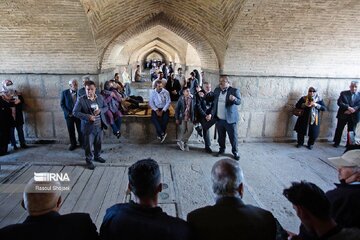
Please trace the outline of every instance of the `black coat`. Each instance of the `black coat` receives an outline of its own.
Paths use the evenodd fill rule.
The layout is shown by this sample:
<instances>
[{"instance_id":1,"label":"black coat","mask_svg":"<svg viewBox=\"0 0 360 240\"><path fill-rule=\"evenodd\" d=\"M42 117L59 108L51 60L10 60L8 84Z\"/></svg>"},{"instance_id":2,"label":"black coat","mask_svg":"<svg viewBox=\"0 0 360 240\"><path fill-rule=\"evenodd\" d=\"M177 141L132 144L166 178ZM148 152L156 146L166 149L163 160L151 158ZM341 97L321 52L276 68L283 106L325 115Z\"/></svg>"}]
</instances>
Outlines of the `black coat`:
<instances>
[{"instance_id":1,"label":"black coat","mask_svg":"<svg viewBox=\"0 0 360 240\"><path fill-rule=\"evenodd\" d=\"M357 92L355 97L355 101L353 102L351 101L352 95L351 91L347 90L340 93L337 103L339 107L336 117L340 119L345 119L352 118L352 119L356 124L360 119L360 92ZM355 108L356 112L352 114L344 114L344 113L348 108L349 106Z\"/></svg>"},{"instance_id":2,"label":"black coat","mask_svg":"<svg viewBox=\"0 0 360 240\"><path fill-rule=\"evenodd\" d=\"M270 212L254 206L244 204L240 198L232 197L224 197L217 200L216 204L213 206L209 206L195 210L187 215L187 220L194 231L195 239L202 240L216 240L223 239L230 240L234 239L252 240L256 239L267 240L274 240L276 236L276 220Z\"/></svg>"},{"instance_id":3,"label":"black coat","mask_svg":"<svg viewBox=\"0 0 360 240\"><path fill-rule=\"evenodd\" d=\"M42 240L91 240L97 240L99 237L96 228L89 215L84 213L73 213L65 215L61 215L56 212L52 212L39 216L29 216L23 223L10 225L4 228L0 229L0 240L23 240L27 239Z\"/></svg>"},{"instance_id":4,"label":"black coat","mask_svg":"<svg viewBox=\"0 0 360 240\"><path fill-rule=\"evenodd\" d=\"M133 202L129 202L131 203L117 204L107 209L103 222L100 229L100 235L102 240L171 240L186 240L191 239L191 234L189 226L184 220L167 215L160 207L150 208L142 206Z\"/></svg>"},{"instance_id":5,"label":"black coat","mask_svg":"<svg viewBox=\"0 0 360 240\"><path fill-rule=\"evenodd\" d=\"M15 105L16 115L15 121L15 125L19 126L24 124L23 109L23 107L25 103L24 97L23 99L22 95L18 95L18 97L20 101L20 103Z\"/></svg>"},{"instance_id":6,"label":"black coat","mask_svg":"<svg viewBox=\"0 0 360 240\"><path fill-rule=\"evenodd\" d=\"M318 117L318 124L313 123L315 124L310 125L310 118L311 108L304 105L306 97L307 96L302 96L298 101L295 106L296 108L300 108L304 109L304 112L302 116L299 116L296 122L294 130L298 133L305 135L308 130L308 135L317 138L319 134L320 130L321 116L320 111L325 111L326 109L325 105L322 99L317 100L316 103L320 105L319 108L316 109Z\"/></svg>"},{"instance_id":7,"label":"black coat","mask_svg":"<svg viewBox=\"0 0 360 240\"><path fill-rule=\"evenodd\" d=\"M181 85L179 81L180 80L174 79L174 83L172 85L172 80L169 79L167 82L165 87L168 91L170 95L171 101L177 101L179 98L181 89ZM177 94L173 94L172 91L175 90L177 91Z\"/></svg>"},{"instance_id":8,"label":"black coat","mask_svg":"<svg viewBox=\"0 0 360 240\"><path fill-rule=\"evenodd\" d=\"M360 184L350 185L352 184L336 184L337 188L334 189L327 192L326 195L331 203L332 207L332 215L337 223L344 227L355 227L360 228Z\"/></svg>"}]
</instances>

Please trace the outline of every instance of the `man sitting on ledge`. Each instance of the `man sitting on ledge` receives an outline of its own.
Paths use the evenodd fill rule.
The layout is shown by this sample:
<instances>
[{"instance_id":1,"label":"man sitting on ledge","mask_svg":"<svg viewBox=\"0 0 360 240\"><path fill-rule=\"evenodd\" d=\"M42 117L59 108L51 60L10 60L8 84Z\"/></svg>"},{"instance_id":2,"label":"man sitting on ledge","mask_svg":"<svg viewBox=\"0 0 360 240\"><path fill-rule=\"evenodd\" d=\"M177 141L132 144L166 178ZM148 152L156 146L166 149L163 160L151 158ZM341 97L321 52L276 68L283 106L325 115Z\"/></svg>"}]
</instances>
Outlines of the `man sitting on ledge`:
<instances>
[{"instance_id":1,"label":"man sitting on ledge","mask_svg":"<svg viewBox=\"0 0 360 240\"><path fill-rule=\"evenodd\" d=\"M51 191L38 189L52 189L61 187L60 183L56 181L48 182L37 182L31 179L26 186L24 191L22 205L25 208L29 215L23 223L10 225L0 230L0 240L20 240L25 239L48 240L76 240L92 240L99 239L96 227L93 223L89 215L84 213L73 213L64 215L60 215L58 212L61 204L61 191L59 190Z\"/></svg>"},{"instance_id":2,"label":"man sitting on ledge","mask_svg":"<svg viewBox=\"0 0 360 240\"><path fill-rule=\"evenodd\" d=\"M158 195L162 190L161 178L159 166L156 161L149 159L145 159L137 162L130 167L128 171L129 184L128 188L135 196L134 200L129 203L117 204L108 209L100 229L100 235L103 240L115 239L128 240L132 239L163 240L185 240L190 239L190 231L186 222L178 218L169 216L158 206Z\"/></svg>"}]
</instances>

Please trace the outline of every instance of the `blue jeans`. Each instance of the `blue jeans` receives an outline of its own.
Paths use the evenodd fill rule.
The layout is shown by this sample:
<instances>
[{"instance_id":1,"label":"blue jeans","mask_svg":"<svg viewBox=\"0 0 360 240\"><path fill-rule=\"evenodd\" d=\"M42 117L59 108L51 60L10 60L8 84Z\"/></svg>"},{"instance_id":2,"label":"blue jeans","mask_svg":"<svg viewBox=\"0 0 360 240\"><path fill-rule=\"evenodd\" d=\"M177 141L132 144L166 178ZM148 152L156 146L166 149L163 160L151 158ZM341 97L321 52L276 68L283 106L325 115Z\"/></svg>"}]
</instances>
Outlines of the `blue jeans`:
<instances>
[{"instance_id":1,"label":"blue jeans","mask_svg":"<svg viewBox=\"0 0 360 240\"><path fill-rule=\"evenodd\" d=\"M157 136L160 137L166 132L167 125L169 120L169 110L163 112L162 117L158 117L155 111L153 110L152 109L151 120L155 127L156 128Z\"/></svg>"}]
</instances>

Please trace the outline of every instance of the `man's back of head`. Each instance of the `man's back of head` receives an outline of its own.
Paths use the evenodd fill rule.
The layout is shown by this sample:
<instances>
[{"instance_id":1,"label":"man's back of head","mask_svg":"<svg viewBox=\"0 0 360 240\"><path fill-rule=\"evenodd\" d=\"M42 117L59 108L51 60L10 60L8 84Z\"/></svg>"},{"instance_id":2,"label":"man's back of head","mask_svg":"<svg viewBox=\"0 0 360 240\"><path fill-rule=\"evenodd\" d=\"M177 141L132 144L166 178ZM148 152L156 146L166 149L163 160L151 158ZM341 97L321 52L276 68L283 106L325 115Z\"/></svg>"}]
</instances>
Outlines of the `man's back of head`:
<instances>
[{"instance_id":1,"label":"man's back of head","mask_svg":"<svg viewBox=\"0 0 360 240\"><path fill-rule=\"evenodd\" d=\"M36 177L35 179L31 179L26 186L23 195L23 200L22 205L27 211L29 215L23 223L10 225L4 228L0 229L0 240L17 239L35 239L40 240L47 239L60 240L64 239L69 240L75 239L94 240L98 239L98 234L96 228L88 214L80 213L73 213L65 215L61 215L58 213L61 203L61 184L57 181L35 181Z\"/></svg>"},{"instance_id":2,"label":"man's back of head","mask_svg":"<svg viewBox=\"0 0 360 240\"><path fill-rule=\"evenodd\" d=\"M319 187L312 183L304 181L300 182L293 182L291 187L287 189L284 189L283 193L286 198L295 206L300 206L304 208L310 212L313 216L319 219L324 220L330 219L330 203L325 194Z\"/></svg>"},{"instance_id":3,"label":"man's back of head","mask_svg":"<svg viewBox=\"0 0 360 240\"><path fill-rule=\"evenodd\" d=\"M205 240L218 239L275 239L276 231L276 223L275 219L270 212L254 206L244 204L242 200L244 185L243 183L244 179L243 173L238 162L231 159L223 159L216 162L213 167L211 172L212 188L217 198L215 206L209 206L195 210L187 215L187 219L189 223L194 229L197 239Z\"/></svg>"},{"instance_id":4,"label":"man's back of head","mask_svg":"<svg viewBox=\"0 0 360 240\"><path fill-rule=\"evenodd\" d=\"M161 176L159 166L155 160L151 159L144 159L137 162L129 167L128 171L129 185L129 189L140 199L154 198L159 191L159 187L161 179Z\"/></svg>"},{"instance_id":5,"label":"man's back of head","mask_svg":"<svg viewBox=\"0 0 360 240\"><path fill-rule=\"evenodd\" d=\"M169 216L165 213L157 205L158 194L161 190L161 177L159 165L152 159L144 159L138 161L128 168L129 189L135 196L135 200L128 203L123 203L117 204L107 209L103 222L100 229L100 235L103 240L112 239L155 239L159 240L166 239L189 239L190 235L190 231L186 222L180 219Z\"/></svg>"},{"instance_id":6,"label":"man's back of head","mask_svg":"<svg viewBox=\"0 0 360 240\"><path fill-rule=\"evenodd\" d=\"M214 164L211 172L211 176L213 191L218 197L227 196L238 196L243 194L243 173L238 162L234 161L230 159L222 159Z\"/></svg>"}]
</instances>

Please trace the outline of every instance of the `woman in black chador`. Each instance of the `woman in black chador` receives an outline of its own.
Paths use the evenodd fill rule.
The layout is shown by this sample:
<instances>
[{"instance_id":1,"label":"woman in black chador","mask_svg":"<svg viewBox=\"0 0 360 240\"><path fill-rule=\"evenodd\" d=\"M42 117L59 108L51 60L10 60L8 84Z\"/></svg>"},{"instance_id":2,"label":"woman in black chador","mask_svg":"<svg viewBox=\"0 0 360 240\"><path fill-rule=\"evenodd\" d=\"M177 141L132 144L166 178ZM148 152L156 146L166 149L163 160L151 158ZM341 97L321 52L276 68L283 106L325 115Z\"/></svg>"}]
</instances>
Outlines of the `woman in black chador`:
<instances>
[{"instance_id":1,"label":"woman in black chador","mask_svg":"<svg viewBox=\"0 0 360 240\"><path fill-rule=\"evenodd\" d=\"M325 111L326 108L322 99L318 95L314 87L309 87L307 95L300 98L296 104L296 108L304 110L302 115L298 117L294 130L297 132L297 143L296 147L301 147L304 143L304 138L306 134L309 136L307 147L310 151L313 147L315 141L319 135L320 127L320 111Z\"/></svg>"}]
</instances>

